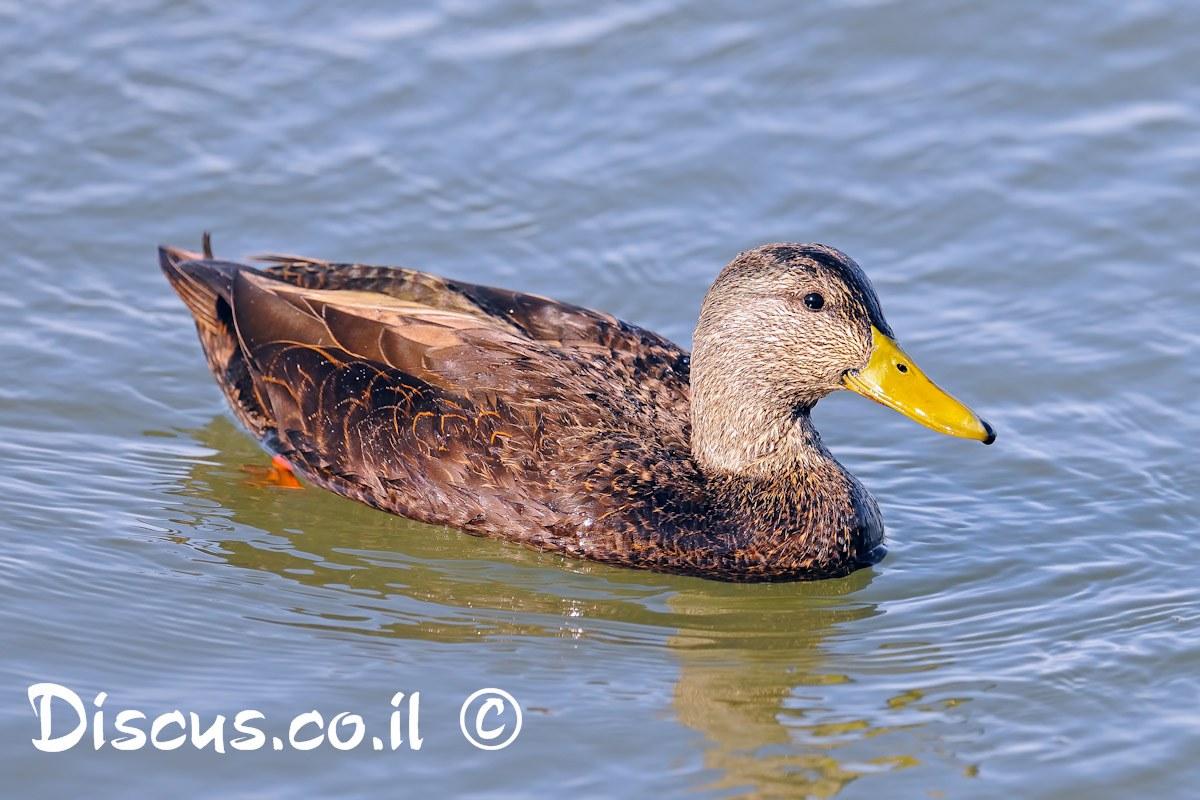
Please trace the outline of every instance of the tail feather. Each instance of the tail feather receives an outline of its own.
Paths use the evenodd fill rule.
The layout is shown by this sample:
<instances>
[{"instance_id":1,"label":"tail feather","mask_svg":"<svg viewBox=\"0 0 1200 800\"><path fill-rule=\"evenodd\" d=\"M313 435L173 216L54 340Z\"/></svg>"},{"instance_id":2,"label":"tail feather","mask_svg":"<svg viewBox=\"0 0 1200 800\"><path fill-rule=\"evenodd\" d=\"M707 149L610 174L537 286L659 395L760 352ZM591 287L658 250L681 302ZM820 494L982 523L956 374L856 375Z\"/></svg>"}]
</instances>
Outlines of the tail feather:
<instances>
[{"instance_id":1,"label":"tail feather","mask_svg":"<svg viewBox=\"0 0 1200 800\"><path fill-rule=\"evenodd\" d=\"M224 329L229 318L222 318L219 300L223 300L225 304L231 304L232 294L235 276L242 270L262 275L260 271L237 263L217 260L198 253L167 246L159 246L160 267L201 328L209 333Z\"/></svg>"},{"instance_id":2,"label":"tail feather","mask_svg":"<svg viewBox=\"0 0 1200 800\"><path fill-rule=\"evenodd\" d=\"M260 271L235 263L211 259L206 240L204 254L164 246L159 248L160 267L195 319L200 339L210 368L229 400L235 414L260 441L274 429L273 418L257 394L250 366L239 344L232 311L235 280L240 273L249 272L262 275Z\"/></svg>"}]
</instances>

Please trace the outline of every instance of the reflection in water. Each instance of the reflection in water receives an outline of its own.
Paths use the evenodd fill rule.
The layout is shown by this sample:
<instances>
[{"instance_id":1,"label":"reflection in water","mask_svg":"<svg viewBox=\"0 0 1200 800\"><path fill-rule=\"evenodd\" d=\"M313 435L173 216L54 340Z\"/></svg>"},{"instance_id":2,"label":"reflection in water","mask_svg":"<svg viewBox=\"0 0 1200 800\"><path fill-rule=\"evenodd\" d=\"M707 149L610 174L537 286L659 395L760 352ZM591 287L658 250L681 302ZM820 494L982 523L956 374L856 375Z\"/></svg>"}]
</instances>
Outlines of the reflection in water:
<instances>
[{"instance_id":1,"label":"reflection in water","mask_svg":"<svg viewBox=\"0 0 1200 800\"><path fill-rule=\"evenodd\" d=\"M909 690L887 699L885 708L852 720L829 705L829 688L855 682L831 666L830 646L842 626L882 613L873 605L853 600L854 593L868 585L874 573L866 569L842 579L809 584L741 586L579 562L384 514L316 489L284 490L261 486L243 467L267 464L268 458L224 417L217 417L205 430L192 433L220 456L194 465L176 493L183 496L180 541L211 558L280 578L266 607L277 610L272 621L355 635L462 642L488 637L569 637L665 648L680 664L671 706L679 722L702 735L696 741L715 780L703 788L724 796L833 796L856 777L920 764L911 736L899 740L908 751L866 758L840 757L839 749L892 730L879 722L885 711L915 704L929 719L907 717L907 729L940 719L946 703L920 706L920 690Z\"/></svg>"},{"instance_id":2,"label":"reflection in water","mask_svg":"<svg viewBox=\"0 0 1200 800\"><path fill-rule=\"evenodd\" d=\"M837 624L876 614L873 607L843 603L835 599L865 586L871 578L870 570L863 570L846 578L789 588L787 594L743 597L736 592L723 592L720 585L708 592L680 593L668 601L674 612L693 617L698 624L685 625L668 641L682 663L673 703L681 723L706 735L706 764L723 774L710 788L752 790L742 796L765 797L789 796L802 787L807 796L830 797L862 773L840 763L831 751L840 743L836 733L821 722L809 722L804 706L820 705L822 697L806 695L805 688L847 682L848 677L830 673L821 644ZM792 745L796 730L805 731L807 742L799 748Z\"/></svg>"}]
</instances>

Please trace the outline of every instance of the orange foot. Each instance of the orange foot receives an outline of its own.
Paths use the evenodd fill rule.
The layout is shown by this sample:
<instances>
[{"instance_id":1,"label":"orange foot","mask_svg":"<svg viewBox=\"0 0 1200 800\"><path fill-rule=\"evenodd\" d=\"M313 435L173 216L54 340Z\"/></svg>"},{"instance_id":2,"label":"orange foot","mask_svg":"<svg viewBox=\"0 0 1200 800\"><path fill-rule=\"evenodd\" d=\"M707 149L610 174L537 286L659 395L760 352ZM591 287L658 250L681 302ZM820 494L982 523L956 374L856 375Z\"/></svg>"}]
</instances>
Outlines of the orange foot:
<instances>
[{"instance_id":1,"label":"orange foot","mask_svg":"<svg viewBox=\"0 0 1200 800\"><path fill-rule=\"evenodd\" d=\"M241 468L252 477L246 480L247 485L258 487L265 487L285 489L304 489L303 485L298 481L290 464L278 454L272 457L272 466L268 468L256 466L245 466Z\"/></svg>"}]
</instances>

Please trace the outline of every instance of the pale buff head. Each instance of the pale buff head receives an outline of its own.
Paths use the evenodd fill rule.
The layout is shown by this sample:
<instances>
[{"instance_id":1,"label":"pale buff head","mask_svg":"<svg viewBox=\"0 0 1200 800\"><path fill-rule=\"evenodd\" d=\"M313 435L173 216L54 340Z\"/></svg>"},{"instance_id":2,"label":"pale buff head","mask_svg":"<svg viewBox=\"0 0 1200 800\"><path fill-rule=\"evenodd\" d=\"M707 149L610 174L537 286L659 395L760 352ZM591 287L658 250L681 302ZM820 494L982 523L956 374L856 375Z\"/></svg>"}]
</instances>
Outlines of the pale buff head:
<instances>
[{"instance_id":1,"label":"pale buff head","mask_svg":"<svg viewBox=\"0 0 1200 800\"><path fill-rule=\"evenodd\" d=\"M761 474L791 467L817 439L807 420L807 412L820 398L843 386L845 372L865 367L873 349L872 325L891 336L868 278L853 260L833 248L814 244L772 244L742 253L721 272L704 300L695 332L691 366L693 454L702 468L715 473Z\"/></svg>"}]
</instances>

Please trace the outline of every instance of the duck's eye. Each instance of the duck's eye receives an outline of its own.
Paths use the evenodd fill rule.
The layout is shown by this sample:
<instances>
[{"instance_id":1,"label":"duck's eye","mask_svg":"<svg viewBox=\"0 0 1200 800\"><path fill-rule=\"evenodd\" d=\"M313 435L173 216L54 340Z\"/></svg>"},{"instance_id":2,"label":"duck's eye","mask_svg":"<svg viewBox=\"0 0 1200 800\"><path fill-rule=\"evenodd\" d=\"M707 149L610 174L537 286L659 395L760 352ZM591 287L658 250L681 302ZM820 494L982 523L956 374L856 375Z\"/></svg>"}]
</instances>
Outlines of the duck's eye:
<instances>
[{"instance_id":1,"label":"duck's eye","mask_svg":"<svg viewBox=\"0 0 1200 800\"><path fill-rule=\"evenodd\" d=\"M814 292L804 296L803 301L805 306L810 310L817 311L823 308L825 301L822 295Z\"/></svg>"}]
</instances>

